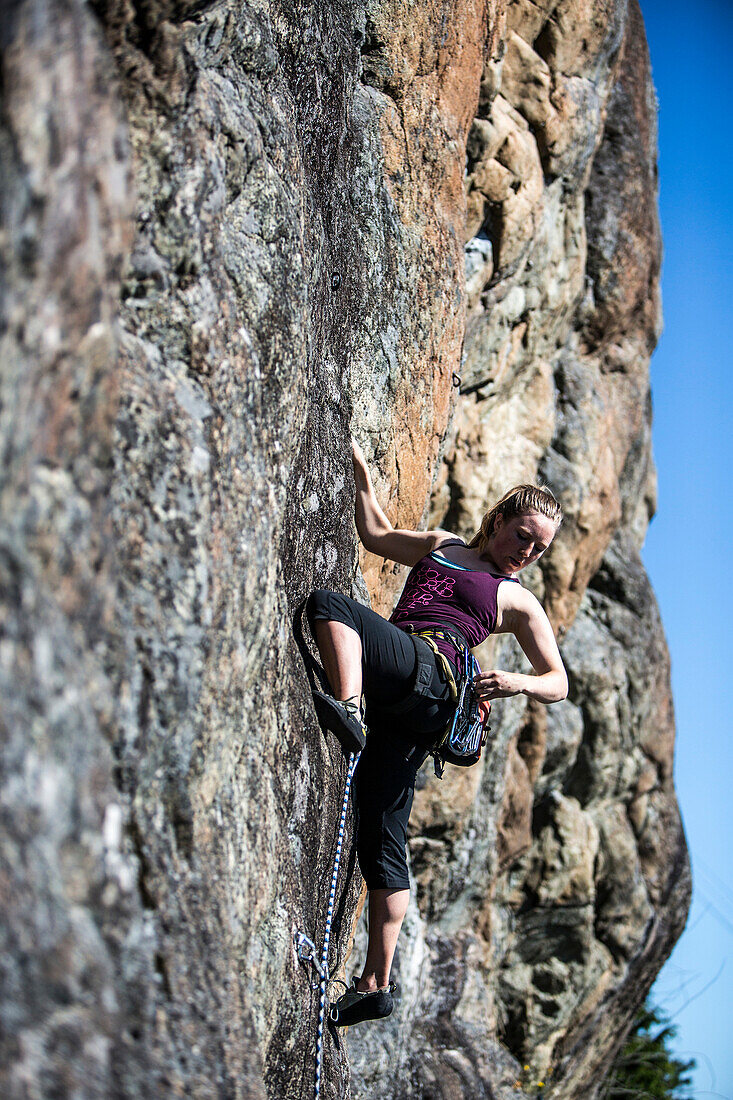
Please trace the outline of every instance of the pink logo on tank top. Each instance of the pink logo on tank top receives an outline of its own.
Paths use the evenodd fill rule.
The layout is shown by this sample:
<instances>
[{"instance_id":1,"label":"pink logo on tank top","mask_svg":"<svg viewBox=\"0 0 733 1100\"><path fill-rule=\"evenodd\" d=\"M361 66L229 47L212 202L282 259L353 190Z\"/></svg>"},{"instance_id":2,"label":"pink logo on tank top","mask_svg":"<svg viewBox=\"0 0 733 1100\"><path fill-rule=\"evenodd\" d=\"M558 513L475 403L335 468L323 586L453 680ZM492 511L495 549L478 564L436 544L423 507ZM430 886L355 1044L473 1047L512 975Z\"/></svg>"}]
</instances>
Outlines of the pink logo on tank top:
<instances>
[{"instance_id":1,"label":"pink logo on tank top","mask_svg":"<svg viewBox=\"0 0 733 1100\"><path fill-rule=\"evenodd\" d=\"M431 604L436 597L451 598L456 578L443 576L436 570L428 568L423 568L413 577L403 593L400 603L400 612L407 611Z\"/></svg>"}]
</instances>

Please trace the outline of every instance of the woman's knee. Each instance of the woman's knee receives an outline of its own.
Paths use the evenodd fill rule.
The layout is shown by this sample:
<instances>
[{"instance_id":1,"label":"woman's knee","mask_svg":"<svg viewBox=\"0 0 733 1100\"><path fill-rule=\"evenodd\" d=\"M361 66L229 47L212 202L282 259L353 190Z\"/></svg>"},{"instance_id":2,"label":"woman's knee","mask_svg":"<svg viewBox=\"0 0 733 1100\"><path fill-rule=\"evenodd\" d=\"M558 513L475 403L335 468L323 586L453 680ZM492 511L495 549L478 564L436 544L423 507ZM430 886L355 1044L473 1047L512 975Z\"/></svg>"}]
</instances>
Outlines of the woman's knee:
<instances>
[{"instance_id":1,"label":"woman's knee","mask_svg":"<svg viewBox=\"0 0 733 1100\"><path fill-rule=\"evenodd\" d=\"M314 621L325 619L327 620L331 618L331 597L333 593L327 590L323 590L319 589L312 592L306 600L305 609L306 616L312 628Z\"/></svg>"},{"instance_id":2,"label":"woman's knee","mask_svg":"<svg viewBox=\"0 0 733 1100\"><path fill-rule=\"evenodd\" d=\"M354 627L353 617L348 606L348 598L339 593L328 590L319 589L312 592L306 600L305 613L312 631L316 621L337 621Z\"/></svg>"}]
</instances>

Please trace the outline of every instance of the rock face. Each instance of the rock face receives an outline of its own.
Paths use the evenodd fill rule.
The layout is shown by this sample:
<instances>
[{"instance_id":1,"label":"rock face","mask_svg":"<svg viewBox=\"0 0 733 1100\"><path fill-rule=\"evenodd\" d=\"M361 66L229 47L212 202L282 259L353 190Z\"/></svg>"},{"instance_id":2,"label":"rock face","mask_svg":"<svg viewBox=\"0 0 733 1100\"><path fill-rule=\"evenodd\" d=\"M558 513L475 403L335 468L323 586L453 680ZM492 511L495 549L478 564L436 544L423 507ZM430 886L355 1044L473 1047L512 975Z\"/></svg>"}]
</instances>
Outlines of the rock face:
<instances>
[{"instance_id":1,"label":"rock face","mask_svg":"<svg viewBox=\"0 0 733 1100\"><path fill-rule=\"evenodd\" d=\"M347 439L352 430L365 444L380 498L395 524L415 527L429 518L469 534L492 496L522 478L543 477L561 497L568 519L533 584L557 626L572 682L569 700L549 710L506 703L481 766L422 784L414 811L411 857L416 890L399 953L400 1008L386 1026L326 1040L321 1096L514 1097L543 1079L560 1098L593 1097L605 1067L685 921L690 875L672 783L673 722L664 636L638 553L654 503L647 364L659 327L654 103L641 18L634 0L391 4L190 3L185 0L18 0L3 13L0 142L2 437L2 910L2 1092L3 1096L301 1098L312 1094L317 995L292 943L299 930L320 945L346 761L314 721L299 605L313 586L356 593L386 611L403 581L398 569L356 553ZM345 872L337 895L332 966L345 960L361 893L348 822ZM517 662L507 646L486 660Z\"/></svg>"}]
</instances>

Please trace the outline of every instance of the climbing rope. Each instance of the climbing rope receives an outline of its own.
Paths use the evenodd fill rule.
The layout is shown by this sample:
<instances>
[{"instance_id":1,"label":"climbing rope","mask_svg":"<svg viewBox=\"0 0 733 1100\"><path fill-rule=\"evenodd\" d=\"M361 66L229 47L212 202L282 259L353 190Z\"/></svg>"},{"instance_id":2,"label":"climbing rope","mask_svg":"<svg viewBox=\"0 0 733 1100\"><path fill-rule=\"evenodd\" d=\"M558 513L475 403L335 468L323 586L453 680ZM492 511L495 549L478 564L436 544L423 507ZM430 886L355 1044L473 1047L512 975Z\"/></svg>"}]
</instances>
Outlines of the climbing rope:
<instances>
[{"instance_id":1,"label":"climbing rope","mask_svg":"<svg viewBox=\"0 0 733 1100\"><path fill-rule=\"evenodd\" d=\"M328 963L330 939L339 869L345 831L348 803L353 776L361 753L351 753L350 756L339 822L337 842L333 868L320 964L317 968L320 976L319 987L319 1009L316 1046L315 1093L315 1100L319 1100L323 1057L323 1037L327 992L329 981Z\"/></svg>"}]
</instances>

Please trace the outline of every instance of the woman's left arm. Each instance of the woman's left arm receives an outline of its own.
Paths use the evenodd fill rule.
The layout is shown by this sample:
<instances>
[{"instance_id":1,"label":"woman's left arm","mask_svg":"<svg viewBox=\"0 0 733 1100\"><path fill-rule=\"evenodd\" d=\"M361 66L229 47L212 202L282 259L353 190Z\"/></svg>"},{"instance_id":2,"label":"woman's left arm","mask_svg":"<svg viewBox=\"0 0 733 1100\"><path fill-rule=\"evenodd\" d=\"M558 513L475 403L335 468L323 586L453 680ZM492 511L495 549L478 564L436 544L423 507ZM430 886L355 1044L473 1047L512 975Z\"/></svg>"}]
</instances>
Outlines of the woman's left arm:
<instances>
[{"instance_id":1,"label":"woman's left arm","mask_svg":"<svg viewBox=\"0 0 733 1100\"><path fill-rule=\"evenodd\" d=\"M510 589L505 600L500 600L500 622L497 629L502 633L513 633L532 666L534 674L530 675L495 669L478 674L474 681L478 698L491 699L523 694L544 703L552 703L566 698L568 690L568 679L550 623L541 605L532 593L518 585L502 585L499 591Z\"/></svg>"}]
</instances>

